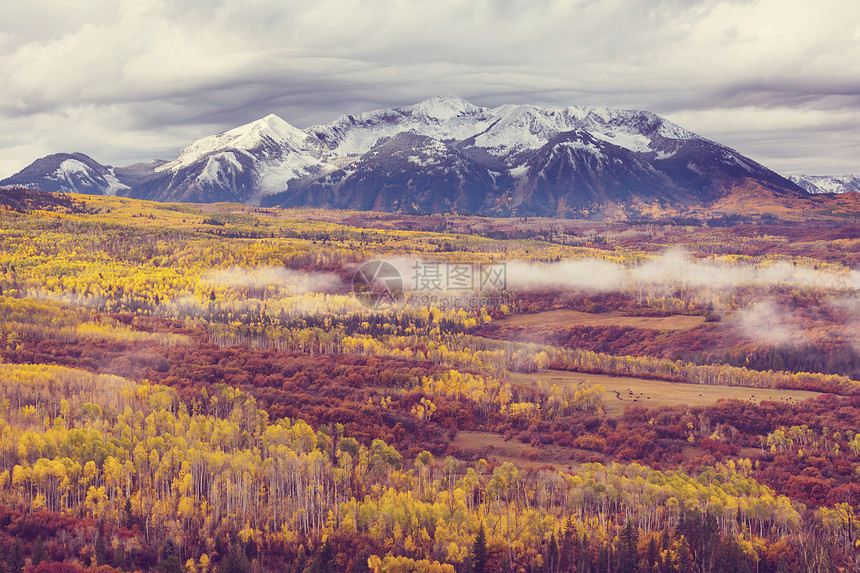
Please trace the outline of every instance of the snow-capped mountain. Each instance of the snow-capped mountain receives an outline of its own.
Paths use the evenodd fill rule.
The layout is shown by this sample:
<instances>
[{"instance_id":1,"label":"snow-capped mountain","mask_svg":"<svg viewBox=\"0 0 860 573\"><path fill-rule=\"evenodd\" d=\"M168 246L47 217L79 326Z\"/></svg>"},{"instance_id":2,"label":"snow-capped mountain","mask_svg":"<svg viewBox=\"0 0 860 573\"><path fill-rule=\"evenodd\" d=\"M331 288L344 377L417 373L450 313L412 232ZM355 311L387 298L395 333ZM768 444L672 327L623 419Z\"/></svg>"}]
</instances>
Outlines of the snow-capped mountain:
<instances>
[{"instance_id":1,"label":"snow-capped mountain","mask_svg":"<svg viewBox=\"0 0 860 573\"><path fill-rule=\"evenodd\" d=\"M128 186L120 182L112 167L102 165L83 153L58 153L41 158L20 172L2 181L0 185L21 185L51 192L65 192L106 195L115 195L119 192L129 190Z\"/></svg>"},{"instance_id":2,"label":"snow-capped mountain","mask_svg":"<svg viewBox=\"0 0 860 573\"><path fill-rule=\"evenodd\" d=\"M764 182L793 194L805 192L784 178L731 149L701 137L650 112L591 107L545 108L528 105L506 105L495 108L479 107L457 97L436 97L412 106L340 117L328 123L306 129L327 146L333 156L343 159L363 156L398 134L411 133L443 142L477 167L487 170L494 181L491 189L485 192L482 186L469 204L482 206L478 212L490 214L517 214L572 215L609 202L619 203L664 201L684 205L713 201L749 178ZM392 182L364 175L359 186L348 174L349 168L331 173L305 186L291 184L285 192L264 200L264 204L368 207ZM440 178L416 166L406 166L404 179L413 187L430 185L419 181L426 177ZM383 210L412 210L415 201L382 201ZM464 210L464 202L449 202L451 210ZM354 202L353 197L364 192L364 202ZM433 210L417 202L417 211ZM403 186L405 200L411 194Z\"/></svg>"},{"instance_id":3,"label":"snow-capped mountain","mask_svg":"<svg viewBox=\"0 0 860 573\"><path fill-rule=\"evenodd\" d=\"M135 193L138 197L163 201L207 202L224 201L259 203L261 197L283 191L289 182L324 173L328 165L323 159L325 148L315 137L291 125L276 115L269 116L240 127L198 140L185 148L175 160L155 166L149 173L140 173L142 178L136 187L144 186L146 191Z\"/></svg>"},{"instance_id":4,"label":"snow-capped mountain","mask_svg":"<svg viewBox=\"0 0 860 573\"><path fill-rule=\"evenodd\" d=\"M369 112L355 116L342 116L328 123L312 127L307 130L321 140L338 156L360 155L366 152L380 140L406 131L448 142L456 142L461 149L479 155L486 154L500 161L497 166L515 167L521 155L536 151L558 134L576 129L588 131L598 138L637 152L660 151L667 155L672 153L675 147L666 141L693 139L698 136L649 112L587 107L570 107L558 110L526 105L504 105L493 109L475 106L461 98L445 96L432 98L413 106Z\"/></svg>"},{"instance_id":5,"label":"snow-capped mountain","mask_svg":"<svg viewBox=\"0 0 860 573\"><path fill-rule=\"evenodd\" d=\"M814 194L829 193L840 194L850 192L860 192L860 177L850 174L838 176L821 176L800 174L798 175L791 175L787 178L810 193Z\"/></svg>"},{"instance_id":6,"label":"snow-capped mountain","mask_svg":"<svg viewBox=\"0 0 860 573\"><path fill-rule=\"evenodd\" d=\"M479 107L457 97L444 95L409 106L344 116L301 130L274 115L191 143L177 158L114 169L82 161L93 173L89 187L86 178L62 177L74 169L47 157L0 184L26 183L58 191L103 192L164 201L237 201L253 204L294 206L305 205L390 211L568 215L585 212L607 203L656 202L685 205L715 201L751 179L790 195L806 196L802 188L733 150L699 136L650 112L591 107L544 108L530 105L505 105L494 108ZM46 185L62 178L63 186ZM35 167L47 161L50 168Z\"/></svg>"}]
</instances>

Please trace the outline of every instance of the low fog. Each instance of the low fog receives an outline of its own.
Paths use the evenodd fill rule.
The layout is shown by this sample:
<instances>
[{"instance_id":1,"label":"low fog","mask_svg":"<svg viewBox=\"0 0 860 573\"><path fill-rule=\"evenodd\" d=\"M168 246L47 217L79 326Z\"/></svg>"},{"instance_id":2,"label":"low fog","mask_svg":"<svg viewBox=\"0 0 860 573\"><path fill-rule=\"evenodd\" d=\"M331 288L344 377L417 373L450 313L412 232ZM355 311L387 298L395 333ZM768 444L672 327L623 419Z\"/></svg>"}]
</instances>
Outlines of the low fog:
<instances>
[{"instance_id":1,"label":"low fog","mask_svg":"<svg viewBox=\"0 0 860 573\"><path fill-rule=\"evenodd\" d=\"M314 292L329 292L340 287L342 282L339 276L331 273L301 272L279 267L266 266L253 268L241 267L234 267L212 271L202 276L202 281L210 286L237 289L249 289L260 290L272 288L287 291L291 294L298 295Z\"/></svg>"},{"instance_id":2,"label":"low fog","mask_svg":"<svg viewBox=\"0 0 860 573\"><path fill-rule=\"evenodd\" d=\"M587 258L548 263L514 261L506 263L506 287L512 291L540 288L586 290L598 292L609 292L644 288L667 292L679 289L732 290L748 286L762 287L785 286L799 288L823 288L833 290L849 289L854 290L860 289L860 272L851 269L843 272L825 271L784 262L767 263L758 265L741 262L730 263L722 260L698 260L682 249L669 249L659 256L634 265L627 265L601 259ZM403 257L385 259L400 271L405 289L415 289L416 264L419 268L433 262Z\"/></svg>"},{"instance_id":3,"label":"low fog","mask_svg":"<svg viewBox=\"0 0 860 573\"><path fill-rule=\"evenodd\" d=\"M749 339L773 345L792 345L808 341L802 327L788 309L783 308L773 301L769 300L755 303L737 312L733 320L743 335Z\"/></svg>"}]
</instances>

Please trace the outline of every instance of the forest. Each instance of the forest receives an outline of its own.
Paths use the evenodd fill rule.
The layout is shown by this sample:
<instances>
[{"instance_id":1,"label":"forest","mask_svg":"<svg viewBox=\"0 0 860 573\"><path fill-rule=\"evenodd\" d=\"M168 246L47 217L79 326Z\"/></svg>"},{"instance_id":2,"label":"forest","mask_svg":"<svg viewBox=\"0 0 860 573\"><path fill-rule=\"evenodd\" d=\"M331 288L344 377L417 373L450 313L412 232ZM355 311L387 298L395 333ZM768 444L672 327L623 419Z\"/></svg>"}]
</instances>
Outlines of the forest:
<instances>
[{"instance_id":1,"label":"forest","mask_svg":"<svg viewBox=\"0 0 860 573\"><path fill-rule=\"evenodd\" d=\"M102 196L55 195L5 188L0 205L0 571L16 572L464 572L726 572L855 571L860 569L860 275L860 235L838 217L606 222L389 215L338 211L261 209L242 205L173 205ZM395 303L375 306L355 294L356 273L367 261L387 261L400 277ZM505 285L462 288L464 272L506 268ZM427 269L450 269L431 284ZM680 403L666 387L687 392Z\"/></svg>"}]
</instances>

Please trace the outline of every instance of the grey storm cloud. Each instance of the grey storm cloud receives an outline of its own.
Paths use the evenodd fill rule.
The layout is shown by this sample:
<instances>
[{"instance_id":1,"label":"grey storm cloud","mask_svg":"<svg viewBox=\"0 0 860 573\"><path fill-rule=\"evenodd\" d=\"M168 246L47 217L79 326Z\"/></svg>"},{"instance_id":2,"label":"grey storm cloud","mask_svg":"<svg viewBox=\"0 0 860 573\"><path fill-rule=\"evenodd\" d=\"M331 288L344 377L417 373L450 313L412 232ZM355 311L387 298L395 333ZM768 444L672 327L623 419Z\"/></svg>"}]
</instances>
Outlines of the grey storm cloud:
<instances>
[{"instance_id":1,"label":"grey storm cloud","mask_svg":"<svg viewBox=\"0 0 860 573\"><path fill-rule=\"evenodd\" d=\"M157 157L170 159L192 140L274 113L302 128L344 114L415 103L433 95L456 94L477 104L530 103L549 106L602 105L653 111L705 136L729 145L780 172L836 173L860 170L860 4L836 0L812 3L795 0L440 0L432 2L361 0L319 0L315 2L272 0L95 0L73 3L62 0L38 0L5 5L0 34L0 177L8 175L40 156L59 151L81 151L114 166Z\"/></svg>"}]
</instances>

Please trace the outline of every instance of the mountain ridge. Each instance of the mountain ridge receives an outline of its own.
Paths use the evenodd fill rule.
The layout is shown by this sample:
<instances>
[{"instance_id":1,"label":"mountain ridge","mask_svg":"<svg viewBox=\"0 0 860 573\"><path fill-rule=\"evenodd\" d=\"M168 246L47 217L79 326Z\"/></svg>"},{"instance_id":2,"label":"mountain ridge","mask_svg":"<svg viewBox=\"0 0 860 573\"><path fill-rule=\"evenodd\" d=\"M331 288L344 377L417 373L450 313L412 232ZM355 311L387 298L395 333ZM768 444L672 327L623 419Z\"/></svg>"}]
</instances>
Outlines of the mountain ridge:
<instances>
[{"instance_id":1,"label":"mountain ridge","mask_svg":"<svg viewBox=\"0 0 860 573\"><path fill-rule=\"evenodd\" d=\"M852 192L860 192L860 176L852 174L838 175L817 175L800 174L796 175L791 175L787 178L811 194L822 194L827 193L842 194Z\"/></svg>"},{"instance_id":2,"label":"mountain ridge","mask_svg":"<svg viewBox=\"0 0 860 573\"><path fill-rule=\"evenodd\" d=\"M498 215L576 216L601 210L602 205L635 202L685 205L715 202L750 181L760 182L790 197L807 197L807 190L730 148L696 134L651 112L597 107L544 108L539 106L507 104L493 108L478 106L456 96L436 96L413 105L342 116L301 130L274 114L190 143L173 161L158 161L117 168L102 165L83 154L56 154L37 161L0 184L19 184L59 192L78 191L119 195L162 201L206 202L229 201L268 206L363 207L384 211L421 212L456 212Z\"/></svg>"}]
</instances>

